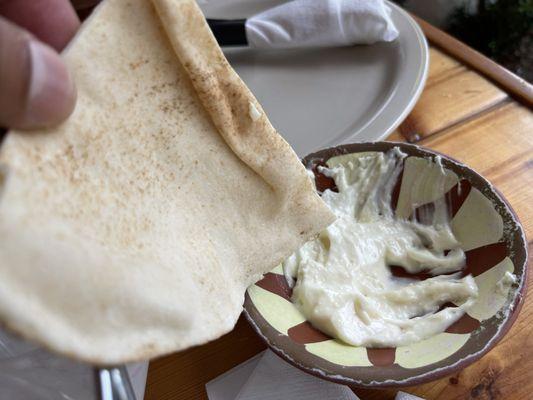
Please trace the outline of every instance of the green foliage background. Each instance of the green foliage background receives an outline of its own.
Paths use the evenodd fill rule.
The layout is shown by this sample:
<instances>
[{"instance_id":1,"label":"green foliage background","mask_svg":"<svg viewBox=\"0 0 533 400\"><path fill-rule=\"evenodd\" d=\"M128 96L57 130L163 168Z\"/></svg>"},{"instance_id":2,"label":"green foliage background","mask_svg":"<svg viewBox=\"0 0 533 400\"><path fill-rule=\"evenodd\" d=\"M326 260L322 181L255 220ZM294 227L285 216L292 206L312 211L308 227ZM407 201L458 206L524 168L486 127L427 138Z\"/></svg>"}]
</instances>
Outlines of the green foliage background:
<instances>
[{"instance_id":1,"label":"green foliage background","mask_svg":"<svg viewBox=\"0 0 533 400\"><path fill-rule=\"evenodd\" d=\"M470 14L465 7L459 7L452 14L449 19L446 30L451 34L529 81L533 83L533 0L478 0L477 12ZM401 5L404 1L396 1Z\"/></svg>"}]
</instances>

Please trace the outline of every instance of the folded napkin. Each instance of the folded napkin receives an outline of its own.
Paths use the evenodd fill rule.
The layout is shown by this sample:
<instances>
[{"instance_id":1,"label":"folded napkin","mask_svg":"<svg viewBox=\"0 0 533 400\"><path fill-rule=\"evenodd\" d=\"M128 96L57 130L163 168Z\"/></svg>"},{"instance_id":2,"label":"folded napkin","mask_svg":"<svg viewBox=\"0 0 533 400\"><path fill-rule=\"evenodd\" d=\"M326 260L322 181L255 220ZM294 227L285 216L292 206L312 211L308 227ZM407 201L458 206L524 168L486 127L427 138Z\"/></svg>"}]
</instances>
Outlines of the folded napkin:
<instances>
[{"instance_id":1,"label":"folded napkin","mask_svg":"<svg viewBox=\"0 0 533 400\"><path fill-rule=\"evenodd\" d=\"M282 48L343 46L355 44L371 44L381 41L390 42L397 38L398 32L390 16L391 10L383 0L295 0L280 5L248 18L245 24L246 35L249 45L256 48Z\"/></svg>"},{"instance_id":2,"label":"folded napkin","mask_svg":"<svg viewBox=\"0 0 533 400\"><path fill-rule=\"evenodd\" d=\"M205 385L210 400L277 400L281 399L302 400L360 400L347 386L323 380L303 372L282 360L270 350L266 350L264 353L251 359Z\"/></svg>"}]
</instances>

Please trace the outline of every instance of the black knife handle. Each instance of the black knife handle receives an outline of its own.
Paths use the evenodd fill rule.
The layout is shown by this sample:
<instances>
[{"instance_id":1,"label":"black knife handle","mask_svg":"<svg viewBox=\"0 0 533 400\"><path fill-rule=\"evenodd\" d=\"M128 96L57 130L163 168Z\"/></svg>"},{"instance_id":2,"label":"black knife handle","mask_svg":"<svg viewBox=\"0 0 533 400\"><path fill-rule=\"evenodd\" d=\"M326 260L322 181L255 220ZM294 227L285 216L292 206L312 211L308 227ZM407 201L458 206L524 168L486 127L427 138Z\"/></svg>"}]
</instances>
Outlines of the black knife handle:
<instances>
[{"instance_id":1,"label":"black knife handle","mask_svg":"<svg viewBox=\"0 0 533 400\"><path fill-rule=\"evenodd\" d=\"M207 19L208 24L220 46L247 46L248 44L245 29L245 25L246 19L234 19L230 20L218 19Z\"/></svg>"}]
</instances>

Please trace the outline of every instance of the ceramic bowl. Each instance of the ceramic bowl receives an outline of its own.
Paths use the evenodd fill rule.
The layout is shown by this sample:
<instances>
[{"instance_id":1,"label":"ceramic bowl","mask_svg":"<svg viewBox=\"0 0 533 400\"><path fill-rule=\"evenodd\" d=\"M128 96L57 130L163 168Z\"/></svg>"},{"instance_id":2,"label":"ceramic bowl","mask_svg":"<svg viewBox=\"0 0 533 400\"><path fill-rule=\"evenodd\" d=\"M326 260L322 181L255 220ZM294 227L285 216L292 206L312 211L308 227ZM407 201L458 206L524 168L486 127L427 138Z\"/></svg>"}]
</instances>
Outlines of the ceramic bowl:
<instances>
[{"instance_id":1,"label":"ceramic bowl","mask_svg":"<svg viewBox=\"0 0 533 400\"><path fill-rule=\"evenodd\" d=\"M420 342L401 347L376 349L352 346L333 339L314 328L290 301L291 291L284 278L281 266L266 274L263 279L248 289L245 300L245 314L256 331L274 352L298 368L319 377L355 387L395 387L420 384L455 372L469 365L491 349L506 333L517 317L525 292L527 268L527 242L522 228L512 208L498 191L484 178L470 168L448 157L414 145L400 143L377 142L344 145L319 151L304 158L302 163L314 172L318 192L332 187L334 182L317 171L317 166L338 155L362 152L386 152L397 145L407 156L392 197L392 206L397 214L410 215L414 203L428 208L435 199L416 198L410 190L412 183L428 168L435 167L434 158L440 156L446 173L450 178L448 186L444 190L450 202L451 226L467 256L464 274L472 274L479 288L479 296L475 305L459 320L442 333ZM498 282L507 270L516 275L518 282L505 293L495 290ZM414 279L425 279L419 274L410 276ZM391 269L394 275L402 273Z\"/></svg>"}]
</instances>

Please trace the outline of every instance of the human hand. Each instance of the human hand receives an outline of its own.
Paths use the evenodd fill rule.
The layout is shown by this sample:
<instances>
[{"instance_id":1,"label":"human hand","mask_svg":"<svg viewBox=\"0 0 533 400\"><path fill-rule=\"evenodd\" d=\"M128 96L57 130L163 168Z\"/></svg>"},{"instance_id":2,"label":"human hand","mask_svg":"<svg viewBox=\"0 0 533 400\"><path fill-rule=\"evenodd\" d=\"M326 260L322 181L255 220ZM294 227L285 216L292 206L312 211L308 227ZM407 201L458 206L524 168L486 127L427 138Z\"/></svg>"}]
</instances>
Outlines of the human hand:
<instances>
[{"instance_id":1,"label":"human hand","mask_svg":"<svg viewBox=\"0 0 533 400\"><path fill-rule=\"evenodd\" d=\"M29 129L50 126L60 123L73 111L76 98L75 86L64 63L57 52L62 50L74 35L81 24L69 0L0 0L0 125L8 128Z\"/></svg>"}]
</instances>

